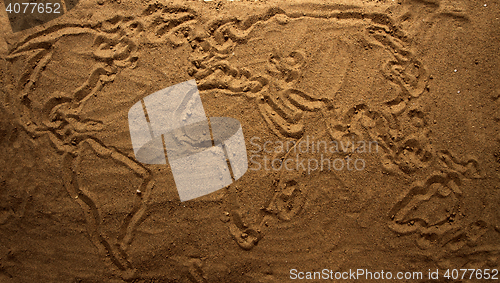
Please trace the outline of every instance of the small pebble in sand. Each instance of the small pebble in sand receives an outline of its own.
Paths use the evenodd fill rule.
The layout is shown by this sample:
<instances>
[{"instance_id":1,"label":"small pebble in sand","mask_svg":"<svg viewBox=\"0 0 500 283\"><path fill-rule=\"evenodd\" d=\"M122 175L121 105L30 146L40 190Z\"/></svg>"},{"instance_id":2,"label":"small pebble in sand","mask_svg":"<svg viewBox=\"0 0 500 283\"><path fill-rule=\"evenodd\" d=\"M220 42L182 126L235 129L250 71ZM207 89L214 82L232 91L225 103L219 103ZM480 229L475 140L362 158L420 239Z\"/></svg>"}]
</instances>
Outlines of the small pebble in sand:
<instances>
[{"instance_id":1,"label":"small pebble in sand","mask_svg":"<svg viewBox=\"0 0 500 283\"><path fill-rule=\"evenodd\" d=\"M454 69L455 74L458 70L456 69Z\"/></svg>"},{"instance_id":2,"label":"small pebble in sand","mask_svg":"<svg viewBox=\"0 0 500 283\"><path fill-rule=\"evenodd\" d=\"M104 0L97 0L97 2L99 5L103 5L104 4Z\"/></svg>"},{"instance_id":3,"label":"small pebble in sand","mask_svg":"<svg viewBox=\"0 0 500 283\"><path fill-rule=\"evenodd\" d=\"M288 16L281 14L279 14L275 16L275 20L276 20L278 24L284 25L288 23L289 23L290 20Z\"/></svg>"},{"instance_id":4,"label":"small pebble in sand","mask_svg":"<svg viewBox=\"0 0 500 283\"><path fill-rule=\"evenodd\" d=\"M500 89L497 89L496 91L491 94L491 99L496 100L500 98Z\"/></svg>"}]
</instances>

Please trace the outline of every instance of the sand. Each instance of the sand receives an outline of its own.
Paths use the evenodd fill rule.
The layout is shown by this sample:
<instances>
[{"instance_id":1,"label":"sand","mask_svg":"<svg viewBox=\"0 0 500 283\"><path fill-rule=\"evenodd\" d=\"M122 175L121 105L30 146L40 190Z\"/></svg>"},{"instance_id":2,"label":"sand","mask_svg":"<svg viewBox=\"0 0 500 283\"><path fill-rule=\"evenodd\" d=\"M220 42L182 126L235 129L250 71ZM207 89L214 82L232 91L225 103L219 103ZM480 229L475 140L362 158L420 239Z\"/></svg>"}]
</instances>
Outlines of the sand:
<instances>
[{"instance_id":1,"label":"sand","mask_svg":"<svg viewBox=\"0 0 500 283\"><path fill-rule=\"evenodd\" d=\"M0 282L291 282L299 272L343 272L360 269L377 272L423 272L423 279L400 279L393 282L446 282L446 271L461 268L498 270L500 266L500 130L500 19L500 6L494 1L399 0L395 1L169 1L84 0L56 19L15 33L3 8L0 14L0 152ZM131 106L153 92L195 78L207 117L233 117L241 123L248 153L249 169L239 180L217 192L181 203L169 165L147 165L135 161L126 115ZM429 278L428 271L437 271L439 279ZM365 276L343 282L366 282ZM324 282L318 278L306 282Z\"/></svg>"}]
</instances>

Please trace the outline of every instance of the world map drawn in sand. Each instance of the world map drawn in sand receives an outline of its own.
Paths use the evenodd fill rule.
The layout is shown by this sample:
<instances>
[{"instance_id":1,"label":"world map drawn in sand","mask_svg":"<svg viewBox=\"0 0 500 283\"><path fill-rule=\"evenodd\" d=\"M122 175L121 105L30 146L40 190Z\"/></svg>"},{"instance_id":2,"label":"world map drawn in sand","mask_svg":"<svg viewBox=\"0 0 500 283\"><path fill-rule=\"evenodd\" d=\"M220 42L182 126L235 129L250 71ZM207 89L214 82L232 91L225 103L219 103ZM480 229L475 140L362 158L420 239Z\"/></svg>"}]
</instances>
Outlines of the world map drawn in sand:
<instances>
[{"instance_id":1,"label":"world map drawn in sand","mask_svg":"<svg viewBox=\"0 0 500 283\"><path fill-rule=\"evenodd\" d=\"M1 93L0 277L2 282L236 282L288 282L291 269L306 271L363 269L393 271L420 271L468 268L499 269L500 201L498 124L499 117L499 6L493 2L404 1L300 2L136 2L104 1L82 1L65 15L34 28L12 34L6 14L2 14L1 61ZM181 203L168 165L144 165L135 160L126 115L133 104L156 91L195 78L207 116L236 118L241 124L248 153L249 171L233 184L212 194ZM301 167L300 160L362 160L362 170ZM321 145L376 143L376 149L319 150ZM425 278L407 282L427 282Z\"/></svg>"}]
</instances>

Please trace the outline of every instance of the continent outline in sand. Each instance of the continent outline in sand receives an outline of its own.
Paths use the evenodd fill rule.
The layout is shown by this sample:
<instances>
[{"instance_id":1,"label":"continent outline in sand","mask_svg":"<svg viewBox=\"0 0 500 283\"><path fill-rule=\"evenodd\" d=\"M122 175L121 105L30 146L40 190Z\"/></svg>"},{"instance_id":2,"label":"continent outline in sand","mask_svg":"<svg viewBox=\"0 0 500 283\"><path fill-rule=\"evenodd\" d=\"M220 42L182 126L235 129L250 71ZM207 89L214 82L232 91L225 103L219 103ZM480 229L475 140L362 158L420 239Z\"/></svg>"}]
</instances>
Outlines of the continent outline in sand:
<instances>
[{"instance_id":1,"label":"continent outline in sand","mask_svg":"<svg viewBox=\"0 0 500 283\"><path fill-rule=\"evenodd\" d=\"M80 119L77 112L107 85L112 83L119 71L137 66L141 49L147 46L166 44L176 47L197 43L188 74L199 82L201 92L220 91L231 96L241 96L257 104L260 114L270 131L279 137L301 140L305 133L305 117L311 113L324 118L327 133L334 140L350 139L353 135L369 137L378 141L383 150L382 165L388 174L401 174L413 178L423 169L431 168L448 172L445 177L437 173L428 178L433 180L459 177L482 178L478 160L473 158L463 162L446 150L437 150L428 144L429 136L427 111L418 105L419 99L427 90L428 75L425 67L410 48L411 40L389 15L356 11L340 11L297 13L278 8L273 8L244 20L222 18L203 25L197 11L189 7L155 4L145 9L141 17L115 16L98 24L58 23L29 35L13 45L8 58L11 63L26 56L27 66L16 83L14 99L21 104L18 125L34 138L47 135L54 149L64 157L64 166L67 170L64 180L67 191L87 215L88 232L94 244L102 250L118 269L127 272L134 269L125 250L133 240L134 230L143 220L154 185L149 169L110 145L105 145L92 135L102 127L102 121ZM266 73L260 74L243 67L232 66L228 59L236 44L245 43L252 31L267 21L276 21L283 24L301 18L317 18L340 21L345 19L370 20L367 31L375 39L369 44L378 44L394 57L382 64L380 70L386 79L401 89L396 99L377 105L360 104L337 110L334 99L315 96L294 86L308 60L305 52L299 49L283 54L278 51L271 54L266 62ZM99 209L78 185L76 177L83 150L90 148L99 157L111 159L127 167L143 180L136 198L136 204L122 225L117 245L113 244L99 227L100 220ZM95 36L92 58L97 61L88 79L73 93L61 93L44 105L44 116L41 121L37 120L32 91L44 68L52 60L54 43L62 37L83 34ZM261 223L249 226L241 220L237 210L231 211L230 233L241 248L250 251L262 238L263 224L267 217L275 217L282 221L292 222L306 209L308 190L303 184L280 176L275 187L276 191L269 203L263 210L266 214ZM432 228L432 221L422 216L406 219L406 204L422 202L418 190L427 190L427 185L411 185L410 192L397 203L389 216L388 227L397 233L414 219L417 224L403 232L410 234L438 235L443 242L450 243L464 235L470 238L466 244L471 246L489 224L479 220L462 226L450 233ZM438 195L460 200L462 196L452 183L453 190L428 190L422 197L430 199ZM401 124L402 117L411 120L416 130L411 134L404 134ZM59 131L65 127L71 128L73 135L61 135ZM235 79L234 83L224 82L224 77ZM425 245L426 241L419 241L419 245ZM201 47L205 52L195 50ZM146 40L139 39L143 34Z\"/></svg>"}]
</instances>

